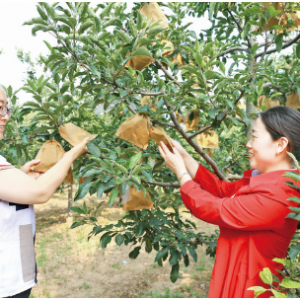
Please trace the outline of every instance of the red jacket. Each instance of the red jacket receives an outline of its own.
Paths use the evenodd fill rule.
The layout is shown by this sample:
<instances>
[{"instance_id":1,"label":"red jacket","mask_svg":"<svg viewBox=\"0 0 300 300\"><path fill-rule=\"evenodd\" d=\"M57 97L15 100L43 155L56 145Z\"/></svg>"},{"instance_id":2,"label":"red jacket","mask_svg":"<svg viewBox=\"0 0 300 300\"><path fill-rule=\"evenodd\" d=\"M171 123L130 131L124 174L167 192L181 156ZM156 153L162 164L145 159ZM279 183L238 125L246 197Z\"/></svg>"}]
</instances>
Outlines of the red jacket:
<instances>
[{"instance_id":1,"label":"red jacket","mask_svg":"<svg viewBox=\"0 0 300 300\"><path fill-rule=\"evenodd\" d=\"M298 192L286 185L285 181L291 181L287 178L282 176L287 170L276 171L251 177L252 170L246 171L242 179L234 182L221 181L200 164L195 179L187 182L180 188L183 202L194 216L206 222L220 226L220 236L218 242L215 263L210 283L209 296L214 298L225 297L229 298L238 297L254 297L254 291L247 291L247 287L256 286L269 287L259 278L259 273L264 267L269 267L272 273L281 278L281 276L275 269L282 270L282 265L271 260L276 257L285 258L288 247L297 227L297 221L286 217L291 211L287 206L297 206L297 203L287 201L288 197L300 196ZM272 295L266 292L260 297L268 297Z\"/></svg>"}]
</instances>

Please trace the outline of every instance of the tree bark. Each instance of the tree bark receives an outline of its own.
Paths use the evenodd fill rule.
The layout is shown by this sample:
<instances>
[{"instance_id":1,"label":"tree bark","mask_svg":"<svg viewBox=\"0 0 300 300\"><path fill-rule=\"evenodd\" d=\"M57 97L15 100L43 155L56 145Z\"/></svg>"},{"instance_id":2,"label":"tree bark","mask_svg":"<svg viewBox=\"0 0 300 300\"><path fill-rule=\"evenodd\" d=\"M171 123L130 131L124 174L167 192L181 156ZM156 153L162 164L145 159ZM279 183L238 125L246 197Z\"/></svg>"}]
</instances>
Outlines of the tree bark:
<instances>
[{"instance_id":1,"label":"tree bark","mask_svg":"<svg viewBox=\"0 0 300 300\"><path fill-rule=\"evenodd\" d=\"M73 187L71 183L69 183L68 186L68 218L71 218L72 216L72 210L69 208L73 207L73 196L72 194L73 190L72 186Z\"/></svg>"}]
</instances>

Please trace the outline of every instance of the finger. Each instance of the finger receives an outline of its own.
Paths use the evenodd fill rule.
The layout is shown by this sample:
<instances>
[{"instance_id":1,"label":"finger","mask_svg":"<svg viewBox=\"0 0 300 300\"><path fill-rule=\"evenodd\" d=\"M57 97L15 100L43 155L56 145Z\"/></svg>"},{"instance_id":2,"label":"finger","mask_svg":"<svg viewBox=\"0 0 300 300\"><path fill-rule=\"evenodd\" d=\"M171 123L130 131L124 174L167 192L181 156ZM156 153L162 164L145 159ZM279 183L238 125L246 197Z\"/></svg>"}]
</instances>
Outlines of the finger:
<instances>
[{"instance_id":1,"label":"finger","mask_svg":"<svg viewBox=\"0 0 300 300\"><path fill-rule=\"evenodd\" d=\"M169 155L171 153L167 146L161 141L160 144L161 142L161 147L162 147L166 155Z\"/></svg>"},{"instance_id":2,"label":"finger","mask_svg":"<svg viewBox=\"0 0 300 300\"><path fill-rule=\"evenodd\" d=\"M33 160L31 161L26 163L25 165L28 165L26 166L30 167L34 165L38 164L42 161L40 160Z\"/></svg>"},{"instance_id":3,"label":"finger","mask_svg":"<svg viewBox=\"0 0 300 300\"><path fill-rule=\"evenodd\" d=\"M164 159L165 155L165 154L160 146L158 146L160 154Z\"/></svg>"},{"instance_id":4,"label":"finger","mask_svg":"<svg viewBox=\"0 0 300 300\"><path fill-rule=\"evenodd\" d=\"M169 136L169 139L173 147L175 147L176 146L174 142L176 142L171 138Z\"/></svg>"}]
</instances>

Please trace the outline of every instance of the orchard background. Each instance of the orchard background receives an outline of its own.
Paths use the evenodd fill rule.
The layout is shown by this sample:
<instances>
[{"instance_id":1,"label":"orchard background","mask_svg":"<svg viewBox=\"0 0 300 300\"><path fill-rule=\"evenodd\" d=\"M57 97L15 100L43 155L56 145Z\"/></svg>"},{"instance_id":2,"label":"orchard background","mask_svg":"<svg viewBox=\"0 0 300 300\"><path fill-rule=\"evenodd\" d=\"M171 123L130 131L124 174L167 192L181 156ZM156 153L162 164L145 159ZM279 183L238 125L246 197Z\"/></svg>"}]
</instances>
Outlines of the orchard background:
<instances>
[{"instance_id":1,"label":"orchard background","mask_svg":"<svg viewBox=\"0 0 300 300\"><path fill-rule=\"evenodd\" d=\"M19 59L28 65L27 79L22 89L32 96L32 100L21 104L13 84L5 88L9 99L14 108L14 113L6 127L5 138L0 142L1 154L18 167L34 157L43 143L51 138L59 141L67 152L71 146L60 135L58 129L60 125L70 122L98 136L88 144L89 153L79 158L73 165L74 185L69 184L69 218L73 214L74 222L71 227L89 226L89 239L100 239L101 248L105 248L112 243L127 245L130 259L138 259L142 248L148 253L154 252L154 261L160 266L171 264L170 280L175 283L180 273L180 267L197 261L197 247L205 244L207 256L214 257L218 231L214 233L200 232L191 218L187 218L183 211L177 178L165 165L160 157L156 143L150 138L148 148L142 149L114 135L121 124L136 114L148 115L152 126L161 126L172 139L178 140L196 160L212 170L221 180L234 180L240 178L244 170L249 169L246 142L258 112L277 105L286 105L296 108L300 107L300 82L299 73L300 45L300 5L294 2L282 3L163 3L135 2L131 13L125 13L126 3L56 3L52 4L41 2L37 7L36 18L25 23L34 36L39 31L43 33L49 52L41 54L37 61L32 61L30 55L20 50L18 54ZM127 211L109 224L103 224L99 219L103 205L121 207L127 186L149 194L154 204L153 209ZM299 296L299 237L297 233L291 244L284 272L285 278L281 286L287 289L289 296ZM212 26L198 35L182 22L189 15L198 18L208 14ZM265 269L261 276L271 285L274 279ZM88 195L97 197L98 201L87 204L81 200ZM148 12L152 8L160 16L158 20L150 19ZM288 216L300 220L299 210ZM37 77L36 68L42 66L44 73ZM56 39L56 43L46 41L50 35ZM76 190L75 205L72 198L72 188ZM273 288L275 297L280 293ZM166 7L169 14L162 13Z\"/></svg>"}]
</instances>

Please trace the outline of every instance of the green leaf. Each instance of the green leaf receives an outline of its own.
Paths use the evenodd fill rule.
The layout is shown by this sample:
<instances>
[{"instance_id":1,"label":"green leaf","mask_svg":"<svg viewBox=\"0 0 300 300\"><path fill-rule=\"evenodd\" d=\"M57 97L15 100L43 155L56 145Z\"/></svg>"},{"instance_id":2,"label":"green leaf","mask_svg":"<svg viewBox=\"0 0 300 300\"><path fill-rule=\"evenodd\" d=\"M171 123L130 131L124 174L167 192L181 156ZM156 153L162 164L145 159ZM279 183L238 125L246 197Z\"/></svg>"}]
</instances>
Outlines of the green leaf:
<instances>
[{"instance_id":1,"label":"green leaf","mask_svg":"<svg viewBox=\"0 0 300 300\"><path fill-rule=\"evenodd\" d=\"M292 202L300 203L300 198L296 197L291 197L286 200L290 201L294 201Z\"/></svg>"},{"instance_id":2,"label":"green leaf","mask_svg":"<svg viewBox=\"0 0 300 300\"><path fill-rule=\"evenodd\" d=\"M162 26L158 25L160 26L156 26L152 28L148 31L147 36L157 36L155 35L159 34L165 30L166 30L166 28Z\"/></svg>"},{"instance_id":3,"label":"green leaf","mask_svg":"<svg viewBox=\"0 0 300 300\"><path fill-rule=\"evenodd\" d=\"M146 181L153 182L153 178L152 177L146 170L142 170L141 172L143 176L148 180Z\"/></svg>"},{"instance_id":4,"label":"green leaf","mask_svg":"<svg viewBox=\"0 0 300 300\"><path fill-rule=\"evenodd\" d=\"M78 213L79 214L83 214L84 213L82 209L80 207L74 206L75 207L70 207L70 211L71 210Z\"/></svg>"},{"instance_id":5,"label":"green leaf","mask_svg":"<svg viewBox=\"0 0 300 300\"><path fill-rule=\"evenodd\" d=\"M214 10L215 6L217 3L218 2L210 2L209 9L209 19L212 20Z\"/></svg>"},{"instance_id":6,"label":"green leaf","mask_svg":"<svg viewBox=\"0 0 300 300\"><path fill-rule=\"evenodd\" d=\"M275 39L276 49L279 53L280 52L282 48L283 40L283 36L285 35L281 34L278 34L280 35L277 35Z\"/></svg>"},{"instance_id":7,"label":"green leaf","mask_svg":"<svg viewBox=\"0 0 300 300\"><path fill-rule=\"evenodd\" d=\"M138 153L131 157L129 161L129 169L131 169L136 166L136 165L141 158L142 157L142 153L140 152L138 152Z\"/></svg>"},{"instance_id":8,"label":"green leaf","mask_svg":"<svg viewBox=\"0 0 300 300\"><path fill-rule=\"evenodd\" d=\"M149 51L148 50L148 49L141 47L142 48L138 48L132 55L131 53L131 57L142 55L146 56L151 57L151 55Z\"/></svg>"},{"instance_id":9,"label":"green leaf","mask_svg":"<svg viewBox=\"0 0 300 300\"><path fill-rule=\"evenodd\" d=\"M99 147L96 145L91 141L87 143L87 147L89 151L92 155L94 155L98 157L100 157L101 153Z\"/></svg>"},{"instance_id":10,"label":"green leaf","mask_svg":"<svg viewBox=\"0 0 300 300\"><path fill-rule=\"evenodd\" d=\"M155 262L157 262L161 259L168 253L170 246L167 246L163 248L157 253L155 260Z\"/></svg>"},{"instance_id":11,"label":"green leaf","mask_svg":"<svg viewBox=\"0 0 300 300\"><path fill-rule=\"evenodd\" d=\"M279 292L273 289L271 289L271 291L273 294L275 298L287 298L287 294L286 296L283 292Z\"/></svg>"},{"instance_id":12,"label":"green leaf","mask_svg":"<svg viewBox=\"0 0 300 300\"><path fill-rule=\"evenodd\" d=\"M260 277L264 283L271 285L272 285L273 280L272 275L272 274L269 268L264 268L263 271L262 271L259 273Z\"/></svg>"},{"instance_id":13,"label":"green leaf","mask_svg":"<svg viewBox=\"0 0 300 300\"><path fill-rule=\"evenodd\" d=\"M88 192L91 184L92 183L88 181L90 180L86 180L82 185L80 185L78 190L75 196L74 201L75 201L82 199Z\"/></svg>"},{"instance_id":14,"label":"green leaf","mask_svg":"<svg viewBox=\"0 0 300 300\"><path fill-rule=\"evenodd\" d=\"M133 20L133 16L132 15L129 21L129 25L133 36L136 37L137 35L137 28Z\"/></svg>"},{"instance_id":15,"label":"green leaf","mask_svg":"<svg viewBox=\"0 0 300 300\"><path fill-rule=\"evenodd\" d=\"M102 249L105 249L107 246L111 241L111 236L104 234L101 238L101 245Z\"/></svg>"},{"instance_id":16,"label":"green leaf","mask_svg":"<svg viewBox=\"0 0 300 300\"><path fill-rule=\"evenodd\" d=\"M281 13L281 10L274 10L276 9L272 6L270 6L268 10L270 14L271 17L275 17L277 15Z\"/></svg>"},{"instance_id":17,"label":"green leaf","mask_svg":"<svg viewBox=\"0 0 300 300\"><path fill-rule=\"evenodd\" d=\"M250 287L246 290L254 291L254 296L257 297L261 294L265 292L266 291L268 290L264 288L259 286L252 286L254 287Z\"/></svg>"},{"instance_id":18,"label":"green leaf","mask_svg":"<svg viewBox=\"0 0 300 300\"><path fill-rule=\"evenodd\" d=\"M121 37L126 44L129 44L131 42L131 38L123 31L121 30L115 30L115 32L117 32Z\"/></svg>"},{"instance_id":19,"label":"green leaf","mask_svg":"<svg viewBox=\"0 0 300 300\"><path fill-rule=\"evenodd\" d=\"M112 206L112 205L114 202L119 193L119 191L118 187L115 187L111 192L108 204L110 205L108 206Z\"/></svg>"},{"instance_id":20,"label":"green leaf","mask_svg":"<svg viewBox=\"0 0 300 300\"><path fill-rule=\"evenodd\" d=\"M149 239L146 239L146 244L145 248L147 253L151 253L152 249L152 244L151 239L147 238Z\"/></svg>"},{"instance_id":21,"label":"green leaf","mask_svg":"<svg viewBox=\"0 0 300 300\"><path fill-rule=\"evenodd\" d=\"M38 12L43 20L47 21L48 18L46 14L38 4L37 7Z\"/></svg>"},{"instance_id":22,"label":"green leaf","mask_svg":"<svg viewBox=\"0 0 300 300\"><path fill-rule=\"evenodd\" d=\"M300 288L300 283L299 281L295 281L290 278L284 278L280 284L280 286L287 288L294 289Z\"/></svg>"},{"instance_id":23,"label":"green leaf","mask_svg":"<svg viewBox=\"0 0 300 300\"><path fill-rule=\"evenodd\" d=\"M170 257L169 262L171 266L172 264L172 266L178 263L180 256L179 252L177 252L179 251L173 248L171 248L170 253Z\"/></svg>"},{"instance_id":24,"label":"green leaf","mask_svg":"<svg viewBox=\"0 0 300 300\"><path fill-rule=\"evenodd\" d=\"M70 17L69 16L68 20L70 23L73 30L77 24L77 22L76 18Z\"/></svg>"},{"instance_id":25,"label":"green leaf","mask_svg":"<svg viewBox=\"0 0 300 300\"><path fill-rule=\"evenodd\" d=\"M140 247L135 247L133 251L129 253L129 258L134 259L136 259L139 254L141 247L139 246Z\"/></svg>"},{"instance_id":26,"label":"green leaf","mask_svg":"<svg viewBox=\"0 0 300 300\"><path fill-rule=\"evenodd\" d=\"M173 284L174 283L177 281L177 280L179 276L179 272L180 266L178 262L177 264L173 265L172 268L170 276L170 278Z\"/></svg>"},{"instance_id":27,"label":"green leaf","mask_svg":"<svg viewBox=\"0 0 300 300\"><path fill-rule=\"evenodd\" d=\"M145 226L145 223L141 221L139 221L136 232L136 237L139 237L143 235Z\"/></svg>"},{"instance_id":28,"label":"green leaf","mask_svg":"<svg viewBox=\"0 0 300 300\"><path fill-rule=\"evenodd\" d=\"M300 243L297 244L290 247L289 253L291 260L295 260L294 259L298 254L300 251Z\"/></svg>"},{"instance_id":29,"label":"green leaf","mask_svg":"<svg viewBox=\"0 0 300 300\"><path fill-rule=\"evenodd\" d=\"M119 234L115 237L115 241L118 246L120 246L123 242L125 238L125 236L120 234Z\"/></svg>"},{"instance_id":30,"label":"green leaf","mask_svg":"<svg viewBox=\"0 0 300 300\"><path fill-rule=\"evenodd\" d=\"M257 43L253 45L250 51L252 55L253 54L258 50L258 43Z\"/></svg>"},{"instance_id":31,"label":"green leaf","mask_svg":"<svg viewBox=\"0 0 300 300\"><path fill-rule=\"evenodd\" d=\"M300 41L299 41L296 47L296 55L300 60Z\"/></svg>"},{"instance_id":32,"label":"green leaf","mask_svg":"<svg viewBox=\"0 0 300 300\"><path fill-rule=\"evenodd\" d=\"M191 247L189 246L187 246L188 249L190 254L194 260L196 263L197 261L197 254L195 250Z\"/></svg>"}]
</instances>

